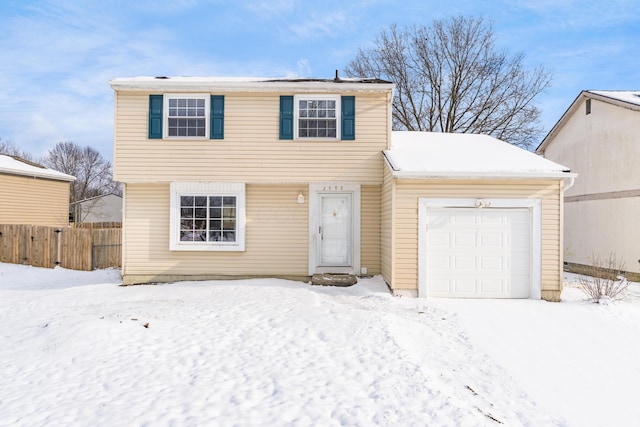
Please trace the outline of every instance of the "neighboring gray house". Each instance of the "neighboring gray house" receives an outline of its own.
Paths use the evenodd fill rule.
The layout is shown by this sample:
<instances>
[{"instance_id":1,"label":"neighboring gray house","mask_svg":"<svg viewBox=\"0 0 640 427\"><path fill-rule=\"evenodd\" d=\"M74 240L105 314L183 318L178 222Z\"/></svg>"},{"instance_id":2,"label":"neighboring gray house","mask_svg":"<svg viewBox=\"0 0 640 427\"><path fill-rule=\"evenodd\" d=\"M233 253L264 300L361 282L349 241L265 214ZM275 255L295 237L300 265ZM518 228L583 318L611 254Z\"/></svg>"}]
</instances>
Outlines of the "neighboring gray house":
<instances>
[{"instance_id":1,"label":"neighboring gray house","mask_svg":"<svg viewBox=\"0 0 640 427\"><path fill-rule=\"evenodd\" d=\"M84 223L111 222L122 222L122 210L123 200L122 196L115 194L107 194L83 200L75 203L72 208L73 210L74 219L77 224Z\"/></svg>"},{"instance_id":2,"label":"neighboring gray house","mask_svg":"<svg viewBox=\"0 0 640 427\"><path fill-rule=\"evenodd\" d=\"M593 257L607 258L613 254L624 262L626 271L634 274L628 276L634 280L640 279L640 228L637 221L640 216L640 122L640 91L582 91L537 148L536 152L553 161L566 165L580 176L574 186L565 193L564 206L564 258L570 270L579 271L585 265L590 265Z\"/></svg>"}]
</instances>

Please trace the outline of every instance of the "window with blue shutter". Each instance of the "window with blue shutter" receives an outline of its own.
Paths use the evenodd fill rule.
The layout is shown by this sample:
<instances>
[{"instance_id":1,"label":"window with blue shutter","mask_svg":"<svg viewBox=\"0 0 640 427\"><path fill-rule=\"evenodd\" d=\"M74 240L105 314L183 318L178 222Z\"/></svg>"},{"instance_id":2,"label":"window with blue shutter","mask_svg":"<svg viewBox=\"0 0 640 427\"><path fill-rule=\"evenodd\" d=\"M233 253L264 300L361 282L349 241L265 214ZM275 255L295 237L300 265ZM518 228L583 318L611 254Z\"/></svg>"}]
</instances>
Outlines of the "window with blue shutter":
<instances>
[{"instance_id":1,"label":"window with blue shutter","mask_svg":"<svg viewBox=\"0 0 640 427\"><path fill-rule=\"evenodd\" d=\"M162 139L162 134L163 122L162 124L163 116L163 95L149 95L149 113L148 136L149 139Z\"/></svg>"},{"instance_id":2,"label":"window with blue shutter","mask_svg":"<svg viewBox=\"0 0 640 427\"><path fill-rule=\"evenodd\" d=\"M355 140L355 96L342 96L341 99L342 108L341 137L342 140Z\"/></svg>"},{"instance_id":3,"label":"window with blue shutter","mask_svg":"<svg viewBox=\"0 0 640 427\"><path fill-rule=\"evenodd\" d=\"M280 124L279 139L284 140L289 140L293 139L293 131L294 109L294 96L280 96Z\"/></svg>"},{"instance_id":4,"label":"window with blue shutter","mask_svg":"<svg viewBox=\"0 0 640 427\"><path fill-rule=\"evenodd\" d=\"M213 95L211 96L210 115L210 139L224 139L224 96Z\"/></svg>"}]
</instances>

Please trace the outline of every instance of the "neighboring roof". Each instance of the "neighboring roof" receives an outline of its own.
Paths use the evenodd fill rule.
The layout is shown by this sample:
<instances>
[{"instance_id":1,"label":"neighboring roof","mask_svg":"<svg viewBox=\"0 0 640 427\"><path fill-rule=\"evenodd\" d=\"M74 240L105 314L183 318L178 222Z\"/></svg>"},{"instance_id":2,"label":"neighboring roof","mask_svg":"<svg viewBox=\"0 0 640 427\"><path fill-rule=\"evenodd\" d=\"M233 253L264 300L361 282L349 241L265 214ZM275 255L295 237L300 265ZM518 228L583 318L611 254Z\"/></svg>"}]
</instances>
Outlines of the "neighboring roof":
<instances>
[{"instance_id":1,"label":"neighboring roof","mask_svg":"<svg viewBox=\"0 0 640 427\"><path fill-rule=\"evenodd\" d=\"M92 197L77 201L71 204L79 204L97 199L106 197L111 196L117 197L121 199L123 198L122 196L114 193L107 193L109 194L105 194Z\"/></svg>"},{"instance_id":2,"label":"neighboring roof","mask_svg":"<svg viewBox=\"0 0 640 427\"><path fill-rule=\"evenodd\" d=\"M400 131L393 131L391 138L391 149L383 151L395 177L402 178L514 178L558 178L573 177L568 168L525 150L487 135Z\"/></svg>"},{"instance_id":3,"label":"neighboring roof","mask_svg":"<svg viewBox=\"0 0 640 427\"><path fill-rule=\"evenodd\" d=\"M336 86L340 85L342 90L380 91L391 89L395 86L391 82L374 78L342 78L326 79L291 77L272 78L262 77L173 77L160 76L156 77L142 76L136 77L115 78L109 81L112 88L117 91L154 90L183 90L194 91L201 90L205 91L222 90L227 92L234 91L245 91L250 90L260 92L271 92L287 90L308 91L327 89L336 90Z\"/></svg>"},{"instance_id":4,"label":"neighboring roof","mask_svg":"<svg viewBox=\"0 0 640 427\"><path fill-rule=\"evenodd\" d=\"M45 178L49 179L67 181L76 181L75 177L45 167L36 163L30 162L15 156L3 155L0 154L0 173L33 177Z\"/></svg>"},{"instance_id":5,"label":"neighboring roof","mask_svg":"<svg viewBox=\"0 0 640 427\"><path fill-rule=\"evenodd\" d=\"M640 90L630 91L604 90L582 90L579 94L544 138L540 144L534 151L539 154L544 154L545 149L568 120L571 115L577 110L583 99L592 99L640 112Z\"/></svg>"},{"instance_id":6,"label":"neighboring roof","mask_svg":"<svg viewBox=\"0 0 640 427\"><path fill-rule=\"evenodd\" d=\"M584 91L588 94L593 94L598 95L623 102L640 106L640 90L638 91Z\"/></svg>"}]
</instances>

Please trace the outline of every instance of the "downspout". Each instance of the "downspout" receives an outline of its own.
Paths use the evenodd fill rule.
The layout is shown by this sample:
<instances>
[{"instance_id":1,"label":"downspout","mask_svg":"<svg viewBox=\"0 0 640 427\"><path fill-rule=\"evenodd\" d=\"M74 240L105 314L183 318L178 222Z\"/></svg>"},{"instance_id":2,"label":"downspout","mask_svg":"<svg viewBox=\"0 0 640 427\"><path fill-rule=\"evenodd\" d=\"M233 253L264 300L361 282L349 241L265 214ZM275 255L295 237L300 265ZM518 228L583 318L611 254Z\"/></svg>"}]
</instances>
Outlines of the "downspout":
<instances>
[{"instance_id":1,"label":"downspout","mask_svg":"<svg viewBox=\"0 0 640 427\"><path fill-rule=\"evenodd\" d=\"M569 181L569 185L565 187L563 185L563 188L562 193L566 192L569 189L575 184L575 176L572 176L564 179L565 182Z\"/></svg>"}]
</instances>

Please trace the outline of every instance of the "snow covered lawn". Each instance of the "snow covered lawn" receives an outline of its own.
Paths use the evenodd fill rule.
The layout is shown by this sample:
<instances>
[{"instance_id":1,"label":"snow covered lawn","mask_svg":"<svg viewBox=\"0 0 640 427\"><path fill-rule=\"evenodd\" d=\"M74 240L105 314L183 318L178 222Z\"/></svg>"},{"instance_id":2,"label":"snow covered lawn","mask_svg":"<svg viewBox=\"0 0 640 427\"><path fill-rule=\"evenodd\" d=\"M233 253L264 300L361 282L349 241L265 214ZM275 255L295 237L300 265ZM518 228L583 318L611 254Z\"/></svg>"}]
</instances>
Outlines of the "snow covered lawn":
<instances>
[{"instance_id":1,"label":"snow covered lawn","mask_svg":"<svg viewBox=\"0 0 640 427\"><path fill-rule=\"evenodd\" d=\"M219 282L187 282L154 286L120 287L118 270L79 272L61 269L48 270L0 263L0 425L42 426L185 425L297 426L368 425L498 426L503 425L640 426L640 300L637 296L608 307L587 303L575 287L566 287L562 303L521 300L422 300L391 297L380 277L367 279L350 288L328 288L274 279Z\"/></svg>"}]
</instances>

